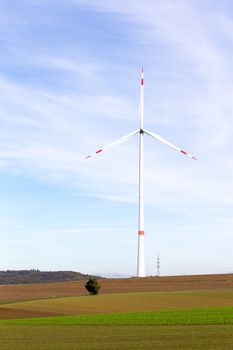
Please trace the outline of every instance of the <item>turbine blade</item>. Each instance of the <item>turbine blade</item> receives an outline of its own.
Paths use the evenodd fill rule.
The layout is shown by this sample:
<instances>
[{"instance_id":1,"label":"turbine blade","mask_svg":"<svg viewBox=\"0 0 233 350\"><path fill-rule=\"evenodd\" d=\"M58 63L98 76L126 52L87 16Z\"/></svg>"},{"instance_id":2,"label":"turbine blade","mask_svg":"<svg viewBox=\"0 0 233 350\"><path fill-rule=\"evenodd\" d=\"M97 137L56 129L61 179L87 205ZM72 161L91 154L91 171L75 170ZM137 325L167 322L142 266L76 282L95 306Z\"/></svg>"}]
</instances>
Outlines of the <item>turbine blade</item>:
<instances>
[{"instance_id":1,"label":"turbine blade","mask_svg":"<svg viewBox=\"0 0 233 350\"><path fill-rule=\"evenodd\" d=\"M140 124L140 129L143 129L144 121L144 70L142 66L141 74L140 87L141 85L140 96L139 108Z\"/></svg>"},{"instance_id":2,"label":"turbine blade","mask_svg":"<svg viewBox=\"0 0 233 350\"><path fill-rule=\"evenodd\" d=\"M154 138L160 142L165 144L171 147L181 153L188 156L193 159L196 160L197 160L197 157L196 157L190 153L189 153L186 151L174 145L159 135L148 131L146 130L144 130L144 132L153 138Z\"/></svg>"},{"instance_id":3,"label":"turbine blade","mask_svg":"<svg viewBox=\"0 0 233 350\"><path fill-rule=\"evenodd\" d=\"M99 149L93 153L86 156L85 159L87 159L99 154L100 153L106 150L122 143L127 141L133 137L135 135L141 131L138 129L122 137L111 143L110 144L103 147Z\"/></svg>"}]
</instances>

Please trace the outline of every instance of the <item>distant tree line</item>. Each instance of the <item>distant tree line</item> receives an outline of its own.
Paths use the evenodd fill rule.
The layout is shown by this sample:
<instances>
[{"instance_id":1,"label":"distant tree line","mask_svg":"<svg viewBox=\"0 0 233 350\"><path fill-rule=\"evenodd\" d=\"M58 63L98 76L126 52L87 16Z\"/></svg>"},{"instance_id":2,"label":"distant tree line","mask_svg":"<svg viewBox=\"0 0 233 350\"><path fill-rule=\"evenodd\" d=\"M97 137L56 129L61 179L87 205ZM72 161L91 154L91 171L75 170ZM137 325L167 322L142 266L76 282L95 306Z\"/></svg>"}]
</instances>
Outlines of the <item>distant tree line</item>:
<instances>
[{"instance_id":1,"label":"distant tree line","mask_svg":"<svg viewBox=\"0 0 233 350\"><path fill-rule=\"evenodd\" d=\"M29 270L12 270L0 271L0 285L13 284L24 284L39 283L58 282L74 280L85 280L91 277L99 277L97 276L91 276L89 275L71 271L41 271L37 269L33 269Z\"/></svg>"}]
</instances>

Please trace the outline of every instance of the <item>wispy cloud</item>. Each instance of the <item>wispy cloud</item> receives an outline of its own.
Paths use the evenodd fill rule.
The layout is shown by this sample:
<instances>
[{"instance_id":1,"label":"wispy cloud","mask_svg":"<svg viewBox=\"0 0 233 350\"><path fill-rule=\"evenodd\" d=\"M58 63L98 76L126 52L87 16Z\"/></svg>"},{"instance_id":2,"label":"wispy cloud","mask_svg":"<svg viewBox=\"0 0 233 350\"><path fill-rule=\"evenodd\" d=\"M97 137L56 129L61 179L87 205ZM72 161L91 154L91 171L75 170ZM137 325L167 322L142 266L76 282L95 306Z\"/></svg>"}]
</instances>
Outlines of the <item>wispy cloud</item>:
<instances>
[{"instance_id":1,"label":"wispy cloud","mask_svg":"<svg viewBox=\"0 0 233 350\"><path fill-rule=\"evenodd\" d=\"M179 125L180 130L176 129L176 137L172 136L172 128L168 134L178 144L181 137L200 154L200 158L205 158L206 165L196 166L196 171L193 165L188 165L186 180L179 181L180 169L175 164L176 157L169 156L172 166L172 177L168 177L165 165L160 167L160 175L156 176L160 188L172 188L176 182L177 192L188 192L202 197L203 185L198 189L195 183L196 172L201 170L205 188L209 187L207 159L215 164L215 160L207 153L218 153L231 145L232 122L231 117L233 107L230 92L232 88L232 80L228 73L227 58L218 44L212 31L213 23L226 22L229 28L229 20L213 11L205 17L194 3L180 2L176 4L170 1L160 2L153 4L149 1L143 3L139 1L127 4L121 1L115 4L104 1L92 1L88 2L76 1L72 5L79 4L122 16L122 20L133 22L141 40L145 38L146 44L154 45L152 53L156 49L156 45L163 40L167 50L173 52L178 71L183 66L188 68L191 73L191 81L170 91L166 102L165 95L159 105L164 104L164 111L167 116L165 126L160 127L162 132L169 126ZM79 166L82 175L91 181L90 166L78 162L79 158L97 144L111 141L118 133L114 132L112 120L119 130L120 137L125 125L119 125L119 120L128 122L128 127L133 126L136 112L137 101L127 100L127 96L115 91L108 93L110 81L103 73L108 71L103 62L93 63L93 59L85 54L87 60L83 61L83 52L77 61L65 56L59 57L43 53L43 47L41 55L27 54L26 64L36 69L46 69L50 71L65 72L78 78L81 85L84 81L85 90L80 90L80 84L64 91L56 91L52 85L45 90L35 86L16 82L2 78L0 82L3 109L0 115L5 124L1 134L6 135L7 130L11 130L7 137L2 136L2 157L6 159L10 158L25 161L28 167L36 167L50 172L65 171L77 173ZM94 163L95 179L103 179L105 185L109 180L108 192L109 198L120 198L115 194L109 195L109 188L113 182L129 185L131 173L127 164L134 146L124 146L125 157L121 157L121 165L125 170L124 174L111 175L107 170L110 161L113 168L118 168L118 152L115 160L107 159L106 165ZM152 184L157 170L152 167L148 172ZM153 152L149 150L150 156L162 159L155 146ZM24 52L18 52L22 64L26 56ZM225 164L229 156L225 153L220 162ZM174 76L171 87L177 85L177 76ZM192 83L196 84L197 89L191 89ZM154 119L149 119L148 123L155 124ZM172 116L168 125L168 114ZM152 106L156 116L156 107ZM186 130L187 136L181 135ZM196 82L192 81L196 74ZM152 87L150 80L148 89ZM95 114L95 121L91 116ZM192 145L189 141L192 136Z\"/></svg>"}]
</instances>

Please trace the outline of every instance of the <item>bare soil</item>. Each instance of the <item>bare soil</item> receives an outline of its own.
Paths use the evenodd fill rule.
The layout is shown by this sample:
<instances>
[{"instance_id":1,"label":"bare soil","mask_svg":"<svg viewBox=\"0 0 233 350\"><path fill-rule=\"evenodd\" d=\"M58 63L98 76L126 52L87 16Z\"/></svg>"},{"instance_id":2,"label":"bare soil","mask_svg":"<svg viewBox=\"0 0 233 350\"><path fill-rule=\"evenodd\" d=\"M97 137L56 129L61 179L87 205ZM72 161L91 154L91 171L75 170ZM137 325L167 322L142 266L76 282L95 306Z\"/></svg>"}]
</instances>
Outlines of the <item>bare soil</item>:
<instances>
[{"instance_id":1,"label":"bare soil","mask_svg":"<svg viewBox=\"0 0 233 350\"><path fill-rule=\"evenodd\" d=\"M179 276L152 277L140 278L103 279L99 281L102 286L99 294L136 292L154 292L177 291L200 290L233 290L233 274L214 274L212 275L201 275ZM61 282L41 284L15 285L0 285L0 303L4 303L24 300L28 300L46 298L83 295L87 294L84 285L84 281L71 281L67 282Z\"/></svg>"},{"instance_id":2,"label":"bare soil","mask_svg":"<svg viewBox=\"0 0 233 350\"><path fill-rule=\"evenodd\" d=\"M20 309L10 308L1 308L0 306L0 319L11 319L26 318L45 317L52 316L56 316L59 314L55 313L42 311L35 310L37 311L31 310Z\"/></svg>"}]
</instances>

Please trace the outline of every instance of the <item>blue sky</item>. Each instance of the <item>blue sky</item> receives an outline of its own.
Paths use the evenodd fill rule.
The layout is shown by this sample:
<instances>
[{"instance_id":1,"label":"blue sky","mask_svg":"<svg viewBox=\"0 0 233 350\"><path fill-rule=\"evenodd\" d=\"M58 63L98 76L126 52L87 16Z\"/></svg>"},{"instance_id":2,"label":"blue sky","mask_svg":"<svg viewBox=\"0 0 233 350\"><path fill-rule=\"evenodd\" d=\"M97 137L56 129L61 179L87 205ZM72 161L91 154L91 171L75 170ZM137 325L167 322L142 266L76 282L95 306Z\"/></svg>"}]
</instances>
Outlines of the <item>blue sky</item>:
<instances>
[{"instance_id":1,"label":"blue sky","mask_svg":"<svg viewBox=\"0 0 233 350\"><path fill-rule=\"evenodd\" d=\"M156 255L160 254L162 275L233 272L232 246L233 240L233 162L232 158L233 106L232 92L233 88L233 10L231 1L157 0L112 1L102 0L35 0L10 1L2 0L0 6L0 187L0 270L38 268L44 270L72 270L109 276L136 275L138 192L138 138L121 145L89 161L82 160L86 154L138 128L139 118L138 114L141 65L145 71L145 128L161 135L178 146L198 156L196 162L149 138L145 142L145 231L146 271L148 275L156 274Z\"/></svg>"}]
</instances>

